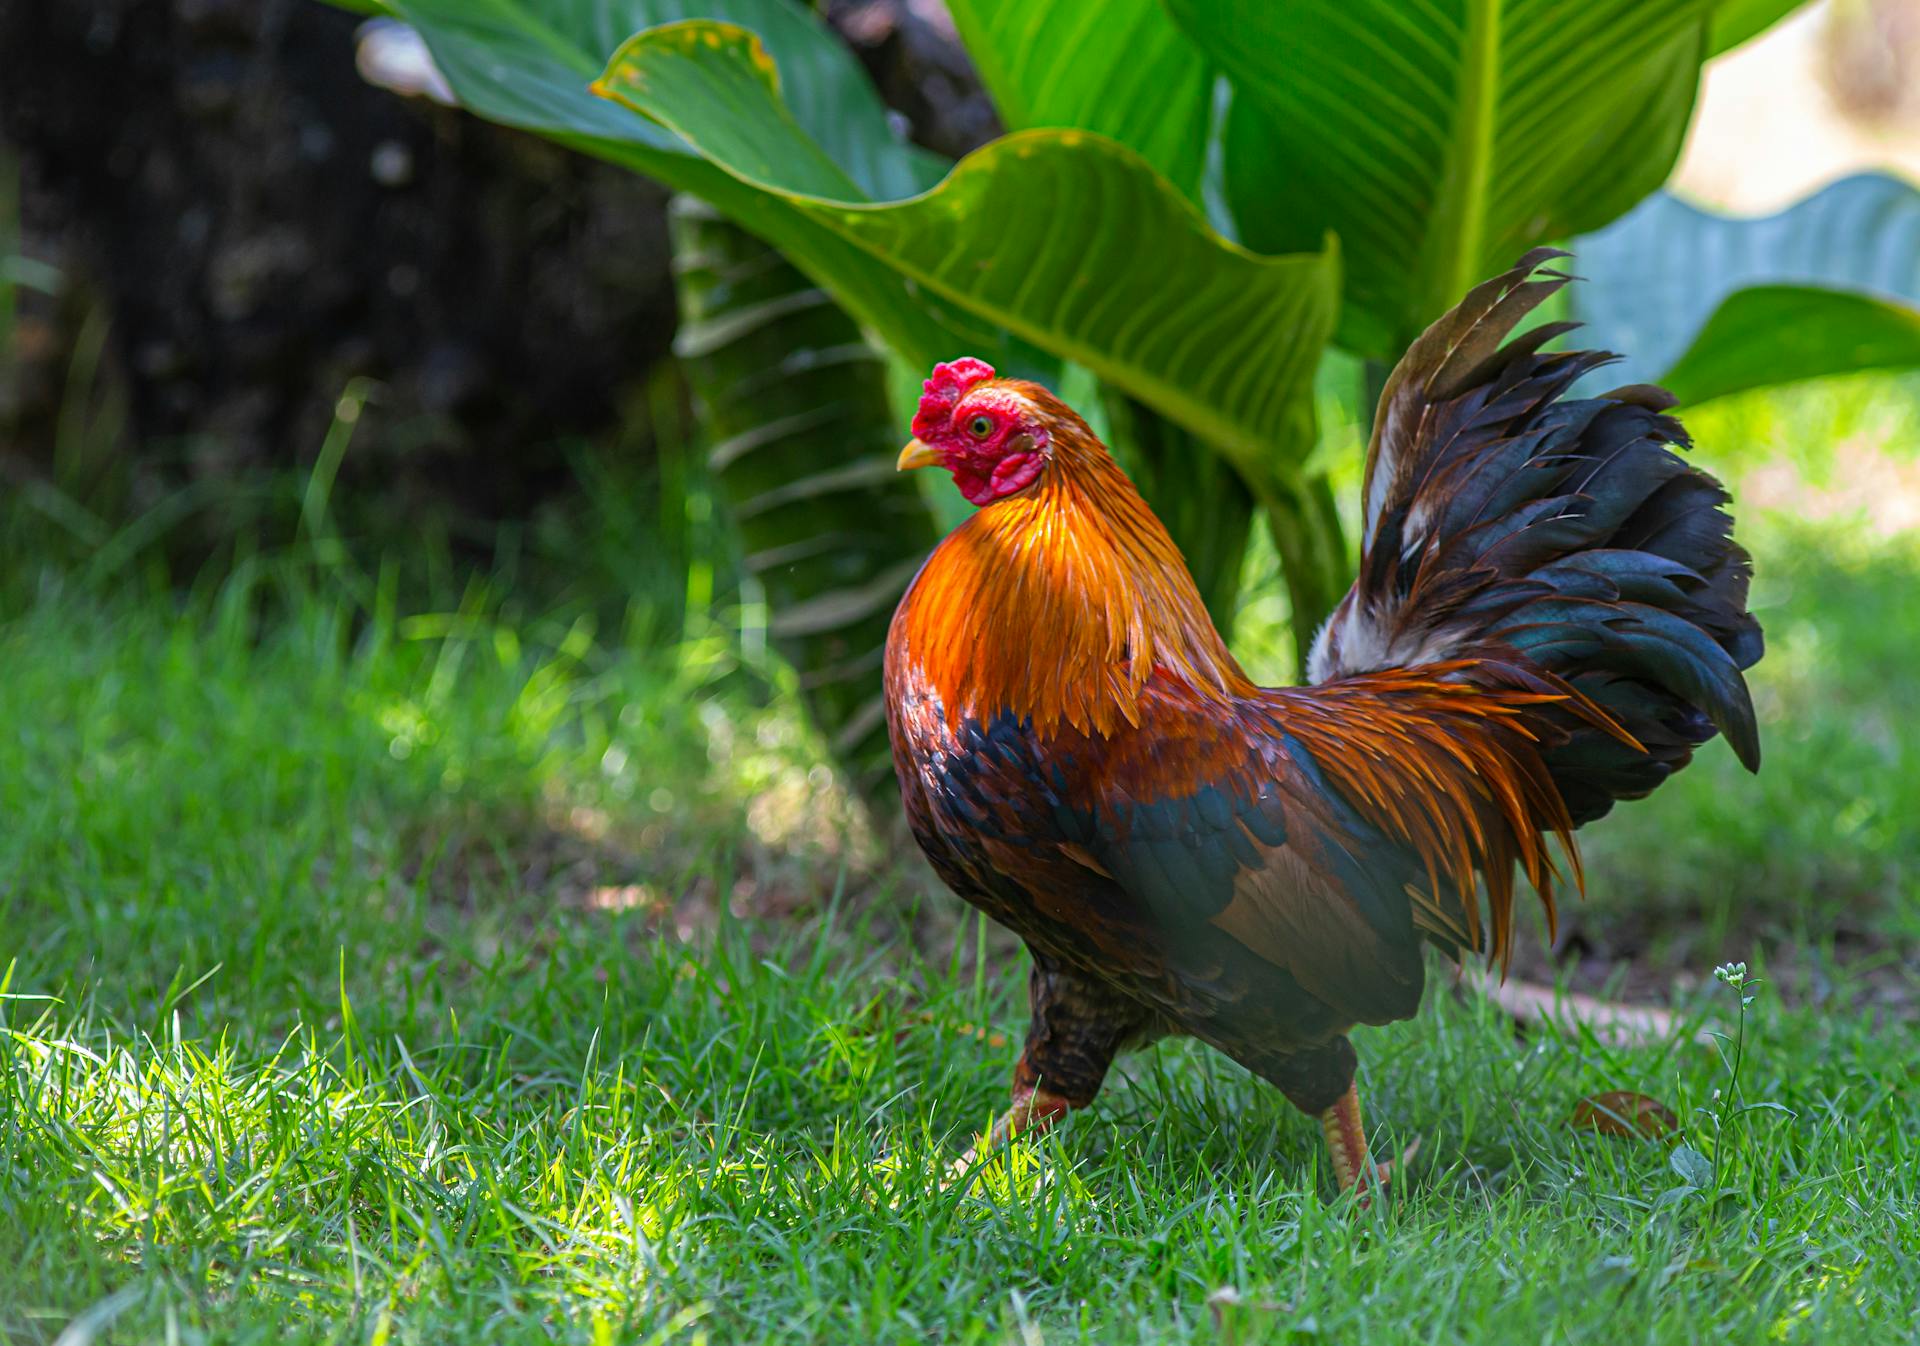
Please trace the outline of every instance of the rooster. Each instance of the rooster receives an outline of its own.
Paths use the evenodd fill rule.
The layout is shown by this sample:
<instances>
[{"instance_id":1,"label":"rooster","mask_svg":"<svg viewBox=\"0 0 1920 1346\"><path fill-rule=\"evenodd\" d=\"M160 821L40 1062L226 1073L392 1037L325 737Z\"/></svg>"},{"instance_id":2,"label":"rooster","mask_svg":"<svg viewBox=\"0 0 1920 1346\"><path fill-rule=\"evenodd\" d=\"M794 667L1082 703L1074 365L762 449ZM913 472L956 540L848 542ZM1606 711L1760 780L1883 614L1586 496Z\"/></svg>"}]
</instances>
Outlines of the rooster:
<instances>
[{"instance_id":1,"label":"rooster","mask_svg":"<svg viewBox=\"0 0 1920 1346\"><path fill-rule=\"evenodd\" d=\"M1212 624L1177 547L1086 423L1046 390L964 358L934 368L898 467L944 467L977 510L932 553L895 612L885 653L885 699L894 758L910 828L943 881L1023 939L1031 952L1030 1025L995 1139L1042 1127L1093 1100L1118 1052L1169 1034L1192 1034L1261 1076L1322 1125L1339 1187L1364 1190L1388 1176L1369 1159L1348 1032L1414 1015L1424 989L1423 941L1457 960L1480 950L1504 969L1511 956L1517 871L1554 921L1558 845L1574 885L1582 883L1573 830L1662 782L1718 731L1751 771L1760 755L1744 671L1761 656L1762 634L1746 607L1750 560L1732 538L1725 491L1674 451L1689 444L1664 391L1641 385L1567 401L1568 386L1612 356L1543 347L1575 324L1549 322L1509 339L1518 322L1569 279L1545 266L1565 254L1542 248L1476 289L1414 342L1383 389L1367 459L1360 575L1311 645L1307 686L1263 689L1245 676Z\"/></svg>"}]
</instances>

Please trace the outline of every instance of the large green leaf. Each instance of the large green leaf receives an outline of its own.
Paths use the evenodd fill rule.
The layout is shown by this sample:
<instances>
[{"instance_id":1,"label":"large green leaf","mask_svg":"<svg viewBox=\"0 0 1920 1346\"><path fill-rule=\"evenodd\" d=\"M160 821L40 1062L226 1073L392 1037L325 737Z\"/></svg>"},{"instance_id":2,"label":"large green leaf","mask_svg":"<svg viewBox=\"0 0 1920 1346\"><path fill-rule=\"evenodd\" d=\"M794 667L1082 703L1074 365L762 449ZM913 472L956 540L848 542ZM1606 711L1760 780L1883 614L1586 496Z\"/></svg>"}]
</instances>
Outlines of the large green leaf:
<instances>
[{"instance_id":1,"label":"large green leaf","mask_svg":"<svg viewBox=\"0 0 1920 1346\"><path fill-rule=\"evenodd\" d=\"M782 70L787 107L802 127L869 196L907 195L936 181L944 165L904 144L889 128L883 106L850 52L811 13L787 0L386 0L389 8L419 29L462 104L486 118L530 129L627 141L690 158L692 153L669 133L590 93L590 85L619 44L644 29L697 17L736 23L756 34Z\"/></svg>"},{"instance_id":2,"label":"large green leaf","mask_svg":"<svg viewBox=\"0 0 1920 1346\"><path fill-rule=\"evenodd\" d=\"M951 0L949 5L971 56L1008 128L1070 127L1102 134L1137 151L1192 202L1201 202L1216 79L1204 57L1154 0ZM1235 467L1189 431L1143 404L1109 387L1100 401L1109 414L1108 444L1179 546L1220 631L1231 632L1240 575L1255 508L1251 492Z\"/></svg>"},{"instance_id":3,"label":"large green leaf","mask_svg":"<svg viewBox=\"0 0 1920 1346\"><path fill-rule=\"evenodd\" d=\"M742 568L762 584L770 613L769 635L797 673L802 698L859 793L883 809L896 801L879 676L888 624L898 599L936 540L932 519L914 480L893 469L901 435L890 405L885 361L830 298L761 242L692 199L681 196L672 209L674 256L682 318L675 345L701 407L711 469L725 496L742 544Z\"/></svg>"},{"instance_id":4,"label":"large green leaf","mask_svg":"<svg viewBox=\"0 0 1920 1346\"><path fill-rule=\"evenodd\" d=\"M1613 225L1573 243L1577 270L1589 280L1573 293L1574 315L1588 325L1583 339L1627 357L1607 376L1623 381L1655 381L1687 351L1689 362L1713 361L1706 325L1716 309L1750 286L1793 286L1808 291L1793 306L1823 333L1841 333L1851 317L1867 325L1863 349L1884 355L1883 314L1855 297L1870 294L1898 304L1920 305L1920 191L1902 180L1885 175L1861 175L1840 181L1774 215L1747 219L1707 212L1662 192ZM1811 314L1820 290L1838 290L1832 315ZM1804 376L1783 353L1774 383ZM1732 334L1726 324L1715 322L1715 341ZM1852 347L1842 334L1831 358ZM1780 311L1772 302L1747 312Z\"/></svg>"},{"instance_id":5,"label":"large green leaf","mask_svg":"<svg viewBox=\"0 0 1920 1346\"><path fill-rule=\"evenodd\" d=\"M949 6L970 55L1008 129L1063 127L1099 132L1136 150L1187 196L1198 201L1212 111L1212 75L1205 57L1172 23L1157 0L950 0Z\"/></svg>"},{"instance_id":6,"label":"large green leaf","mask_svg":"<svg viewBox=\"0 0 1920 1346\"><path fill-rule=\"evenodd\" d=\"M1330 229L1339 235L1348 272L1342 342L1373 358L1393 359L1413 336L1474 284L1538 242L1592 230L1622 213L1663 182L1680 149L1715 6L1705 0L1410 0L1165 0L1172 15L1234 81L1235 99L1226 139L1226 188L1244 242L1270 252L1300 248Z\"/></svg>"},{"instance_id":7,"label":"large green leaf","mask_svg":"<svg viewBox=\"0 0 1920 1346\"><path fill-rule=\"evenodd\" d=\"M1258 257L1219 238L1190 204L1134 152L1101 137L1073 131L1038 131L1009 136L967 156L935 190L894 203L863 203L844 172L783 106L772 62L750 32L720 23L692 22L648 30L621 47L597 88L658 121L744 185L771 197L869 255L927 295L943 298L1057 355L1071 358L1228 452L1245 471L1265 474L1304 455L1311 443L1310 385L1315 362L1337 312L1337 269L1331 250L1295 256Z\"/></svg>"},{"instance_id":8,"label":"large green leaf","mask_svg":"<svg viewBox=\"0 0 1920 1346\"><path fill-rule=\"evenodd\" d=\"M1827 375L1873 369L1920 367L1920 309L1862 294L1788 285L1741 289L1716 310L1686 353L1661 380L1685 405L1749 389Z\"/></svg>"},{"instance_id":9,"label":"large green leaf","mask_svg":"<svg viewBox=\"0 0 1920 1346\"><path fill-rule=\"evenodd\" d=\"M613 50L636 30L681 18L691 6L682 0L390 0L386 8L418 28L463 107L493 121L539 132L709 201L737 223L770 242L905 357L924 364L969 349L1001 366L1044 378L1056 367L1032 347L932 296L916 292L906 280L774 195L755 190L710 164L661 126L589 91ZM712 0L698 9L731 17L758 33L782 64L792 116L835 155L843 172L866 190L888 193L912 192L939 178L943 162L898 141L865 77L844 47L808 13L786 0Z\"/></svg>"},{"instance_id":10,"label":"large green leaf","mask_svg":"<svg viewBox=\"0 0 1920 1346\"><path fill-rule=\"evenodd\" d=\"M1722 0L1716 7L1711 26L1709 56L1718 55L1759 35L1790 14L1808 4L1810 0Z\"/></svg>"}]
</instances>

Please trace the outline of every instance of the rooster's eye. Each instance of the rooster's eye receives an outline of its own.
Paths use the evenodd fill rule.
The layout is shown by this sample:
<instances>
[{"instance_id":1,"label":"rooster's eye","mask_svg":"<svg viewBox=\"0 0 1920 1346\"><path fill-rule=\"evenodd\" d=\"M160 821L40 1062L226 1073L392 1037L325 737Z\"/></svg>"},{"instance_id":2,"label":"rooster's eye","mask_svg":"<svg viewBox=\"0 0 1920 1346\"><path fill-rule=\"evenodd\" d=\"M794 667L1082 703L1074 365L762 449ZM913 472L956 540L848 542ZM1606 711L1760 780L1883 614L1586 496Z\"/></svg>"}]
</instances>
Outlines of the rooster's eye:
<instances>
[{"instance_id":1,"label":"rooster's eye","mask_svg":"<svg viewBox=\"0 0 1920 1346\"><path fill-rule=\"evenodd\" d=\"M985 415L976 415L968 422L968 432L976 438L984 439L991 433L993 426L992 419Z\"/></svg>"}]
</instances>

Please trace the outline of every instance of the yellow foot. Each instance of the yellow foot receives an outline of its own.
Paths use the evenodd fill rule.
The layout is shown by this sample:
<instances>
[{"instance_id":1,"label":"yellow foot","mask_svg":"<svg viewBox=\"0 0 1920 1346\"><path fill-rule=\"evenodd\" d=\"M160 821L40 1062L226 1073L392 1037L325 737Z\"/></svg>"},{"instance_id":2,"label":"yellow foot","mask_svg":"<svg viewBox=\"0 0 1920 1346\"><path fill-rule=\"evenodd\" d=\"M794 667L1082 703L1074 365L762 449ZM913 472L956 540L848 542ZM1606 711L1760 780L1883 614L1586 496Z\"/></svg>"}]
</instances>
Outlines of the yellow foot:
<instances>
[{"instance_id":1,"label":"yellow foot","mask_svg":"<svg viewBox=\"0 0 1920 1346\"><path fill-rule=\"evenodd\" d=\"M989 1159L1015 1137L1025 1134L1041 1135L1073 1106L1066 1098L1043 1088L1015 1089L1012 1106L997 1119L988 1132L948 1168L948 1186L964 1178L985 1159Z\"/></svg>"},{"instance_id":2,"label":"yellow foot","mask_svg":"<svg viewBox=\"0 0 1920 1346\"><path fill-rule=\"evenodd\" d=\"M1392 1164L1372 1162L1364 1130L1356 1088L1351 1084L1339 1101L1320 1115L1319 1119L1328 1145L1335 1176L1341 1192L1355 1192L1357 1206L1363 1210L1371 1205L1371 1189L1386 1187L1390 1182ZM1418 1150L1417 1140L1403 1156L1403 1163Z\"/></svg>"}]
</instances>

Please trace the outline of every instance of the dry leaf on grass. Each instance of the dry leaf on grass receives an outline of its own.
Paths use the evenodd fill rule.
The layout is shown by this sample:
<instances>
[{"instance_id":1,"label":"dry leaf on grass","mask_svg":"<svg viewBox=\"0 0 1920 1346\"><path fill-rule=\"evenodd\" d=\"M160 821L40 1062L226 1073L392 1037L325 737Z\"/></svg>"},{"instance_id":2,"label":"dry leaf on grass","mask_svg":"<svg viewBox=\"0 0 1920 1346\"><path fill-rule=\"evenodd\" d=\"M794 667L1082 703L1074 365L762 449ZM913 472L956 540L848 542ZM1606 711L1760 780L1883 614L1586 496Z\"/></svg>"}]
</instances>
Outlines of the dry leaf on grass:
<instances>
[{"instance_id":1,"label":"dry leaf on grass","mask_svg":"<svg viewBox=\"0 0 1920 1346\"><path fill-rule=\"evenodd\" d=\"M1602 1135L1660 1139L1672 1134L1678 1129L1678 1119L1665 1105L1648 1096L1630 1091L1604 1091L1577 1101L1568 1124L1576 1130L1589 1130Z\"/></svg>"}]
</instances>

